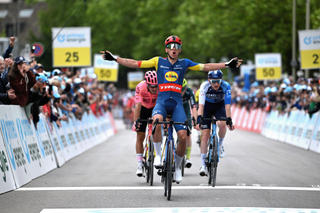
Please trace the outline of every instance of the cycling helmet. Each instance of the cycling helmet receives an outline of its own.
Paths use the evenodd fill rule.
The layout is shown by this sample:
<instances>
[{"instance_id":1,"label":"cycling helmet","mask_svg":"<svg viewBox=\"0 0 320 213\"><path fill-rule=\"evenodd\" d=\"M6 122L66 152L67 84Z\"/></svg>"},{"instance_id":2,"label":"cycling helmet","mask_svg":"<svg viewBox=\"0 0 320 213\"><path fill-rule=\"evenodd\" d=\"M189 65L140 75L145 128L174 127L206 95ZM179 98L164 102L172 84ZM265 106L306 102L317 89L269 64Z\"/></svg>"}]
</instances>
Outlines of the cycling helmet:
<instances>
[{"instance_id":1,"label":"cycling helmet","mask_svg":"<svg viewBox=\"0 0 320 213\"><path fill-rule=\"evenodd\" d=\"M147 84L153 85L157 85L158 84L157 79L157 75L156 71L147 71L145 74L145 79Z\"/></svg>"},{"instance_id":2,"label":"cycling helmet","mask_svg":"<svg viewBox=\"0 0 320 213\"><path fill-rule=\"evenodd\" d=\"M186 87L187 85L187 80L184 78L183 82L182 87Z\"/></svg>"},{"instance_id":3,"label":"cycling helmet","mask_svg":"<svg viewBox=\"0 0 320 213\"><path fill-rule=\"evenodd\" d=\"M223 77L223 72L220 70L216 70L214 71L209 71L208 74L208 78L211 79L222 79Z\"/></svg>"},{"instance_id":4,"label":"cycling helmet","mask_svg":"<svg viewBox=\"0 0 320 213\"><path fill-rule=\"evenodd\" d=\"M173 35L171 36L170 36L165 40L164 45L166 46L168 44L173 43L177 43L181 45L182 45L182 41L181 40L178 36Z\"/></svg>"}]
</instances>

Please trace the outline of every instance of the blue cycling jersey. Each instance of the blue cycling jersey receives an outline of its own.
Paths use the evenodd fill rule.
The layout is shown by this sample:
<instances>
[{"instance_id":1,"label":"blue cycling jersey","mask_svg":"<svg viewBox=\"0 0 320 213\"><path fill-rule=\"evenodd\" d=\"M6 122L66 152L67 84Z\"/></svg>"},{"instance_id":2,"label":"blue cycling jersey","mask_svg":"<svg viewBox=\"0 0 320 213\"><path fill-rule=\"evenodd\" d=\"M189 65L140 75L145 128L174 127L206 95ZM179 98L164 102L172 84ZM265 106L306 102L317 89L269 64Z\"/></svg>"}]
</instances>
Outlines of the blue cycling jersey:
<instances>
[{"instance_id":1,"label":"blue cycling jersey","mask_svg":"<svg viewBox=\"0 0 320 213\"><path fill-rule=\"evenodd\" d=\"M165 119L169 113L172 115L172 119L177 122L184 122L187 118L183 106L181 95L182 85L185 73L187 69L194 70L203 70L204 66L203 64L196 63L188 59L179 59L172 65L168 59L169 58L155 57L151 59L146 61L139 61L138 63L140 68L146 68L155 67L157 72L158 86L159 91L157 101L152 113L152 116L159 114ZM182 129L186 130L186 127L182 125L174 125L177 132Z\"/></svg>"},{"instance_id":2,"label":"blue cycling jersey","mask_svg":"<svg viewBox=\"0 0 320 213\"><path fill-rule=\"evenodd\" d=\"M214 90L211 86L210 82L208 81L206 81L202 83L200 87L199 100L199 104L205 105L205 101L207 101L211 103L216 103L220 102L224 100L225 104L225 105L230 104L231 104L231 87L229 83L225 81L222 81L221 85L218 90Z\"/></svg>"}]
</instances>

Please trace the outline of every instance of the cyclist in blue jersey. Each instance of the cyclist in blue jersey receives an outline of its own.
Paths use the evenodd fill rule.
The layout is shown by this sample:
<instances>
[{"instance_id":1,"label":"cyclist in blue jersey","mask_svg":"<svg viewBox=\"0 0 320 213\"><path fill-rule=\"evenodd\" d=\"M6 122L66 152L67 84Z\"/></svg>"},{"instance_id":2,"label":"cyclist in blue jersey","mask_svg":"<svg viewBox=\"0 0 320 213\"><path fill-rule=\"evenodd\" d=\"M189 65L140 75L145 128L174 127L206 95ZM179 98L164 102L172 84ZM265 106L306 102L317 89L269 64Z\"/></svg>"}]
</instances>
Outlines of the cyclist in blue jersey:
<instances>
[{"instance_id":1,"label":"cyclist in blue jersey","mask_svg":"<svg viewBox=\"0 0 320 213\"><path fill-rule=\"evenodd\" d=\"M158 90L159 92L157 101L152 113L153 120L159 119L159 121L163 121L167 117L168 113L172 115L172 120L183 123L187 118L183 108L181 93L182 85L185 73L188 69L192 70L205 71L215 70L230 67L239 67L242 62L242 60L235 58L226 63L205 63L207 64L196 63L188 59L179 59L178 57L181 52L182 40L177 36L172 35L167 38L164 43L167 56L167 58L157 57L147 60L138 61L133 59L122 58L114 55L108 51L101 51L103 60L112 60L124 66L132 68L150 68L154 67L157 72L158 84ZM175 161L175 167L174 180L178 183L182 181L181 167L181 163L186 150L186 145L187 131L185 125L173 125L176 131L179 139L179 144L177 148L177 153ZM153 138L156 155L154 162L155 167L161 166L161 140L162 142L161 126L157 125Z\"/></svg>"},{"instance_id":2,"label":"cyclist in blue jersey","mask_svg":"<svg viewBox=\"0 0 320 213\"><path fill-rule=\"evenodd\" d=\"M227 129L226 126L232 131L235 128L232 122L231 115L231 88L229 83L222 80L223 76L223 72L220 70L216 70L208 72L208 81L203 82L200 87L199 102L198 114L197 121L197 125L196 129L200 130L199 124L202 117L205 118L211 118L213 114L216 119L227 118L227 121L219 121L217 124L219 128L218 134L219 138L219 155L222 159L225 155L223 144ZM200 176L205 176L207 173L206 166L205 162L207 153L207 142L209 138L210 134L211 125L211 121L203 120L201 128L202 128L203 132L201 143L201 166L199 172Z\"/></svg>"}]
</instances>

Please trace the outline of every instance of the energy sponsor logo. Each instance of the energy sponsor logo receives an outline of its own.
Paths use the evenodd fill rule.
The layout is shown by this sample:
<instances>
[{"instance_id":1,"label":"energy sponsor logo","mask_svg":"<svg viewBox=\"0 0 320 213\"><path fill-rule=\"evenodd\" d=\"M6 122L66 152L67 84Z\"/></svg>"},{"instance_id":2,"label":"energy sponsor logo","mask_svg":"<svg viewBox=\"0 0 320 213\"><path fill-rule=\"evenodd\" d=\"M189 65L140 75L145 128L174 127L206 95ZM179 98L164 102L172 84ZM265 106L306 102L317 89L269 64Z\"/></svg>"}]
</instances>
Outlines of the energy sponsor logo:
<instances>
[{"instance_id":1,"label":"energy sponsor logo","mask_svg":"<svg viewBox=\"0 0 320 213\"><path fill-rule=\"evenodd\" d=\"M57 40L62 43L63 42L68 42L79 43L84 42L86 41L85 34L77 33L72 33L68 34L60 34L57 36Z\"/></svg>"},{"instance_id":2,"label":"energy sponsor logo","mask_svg":"<svg viewBox=\"0 0 320 213\"><path fill-rule=\"evenodd\" d=\"M320 44L320 35L316 35L318 36L315 36L311 37L313 36L308 36L304 37L304 38L303 40L306 45L315 44Z\"/></svg>"},{"instance_id":3,"label":"energy sponsor logo","mask_svg":"<svg viewBox=\"0 0 320 213\"><path fill-rule=\"evenodd\" d=\"M160 84L159 86L159 90L160 92L164 92L171 91L181 93L182 86L177 84Z\"/></svg>"},{"instance_id":4,"label":"energy sponsor logo","mask_svg":"<svg viewBox=\"0 0 320 213\"><path fill-rule=\"evenodd\" d=\"M279 59L274 57L270 57L266 58L259 58L258 63L259 64L267 64L271 65L276 64L278 63Z\"/></svg>"},{"instance_id":5,"label":"energy sponsor logo","mask_svg":"<svg viewBox=\"0 0 320 213\"><path fill-rule=\"evenodd\" d=\"M169 71L165 73L165 79L169 82L174 82L178 80L178 74L176 72L172 71Z\"/></svg>"}]
</instances>

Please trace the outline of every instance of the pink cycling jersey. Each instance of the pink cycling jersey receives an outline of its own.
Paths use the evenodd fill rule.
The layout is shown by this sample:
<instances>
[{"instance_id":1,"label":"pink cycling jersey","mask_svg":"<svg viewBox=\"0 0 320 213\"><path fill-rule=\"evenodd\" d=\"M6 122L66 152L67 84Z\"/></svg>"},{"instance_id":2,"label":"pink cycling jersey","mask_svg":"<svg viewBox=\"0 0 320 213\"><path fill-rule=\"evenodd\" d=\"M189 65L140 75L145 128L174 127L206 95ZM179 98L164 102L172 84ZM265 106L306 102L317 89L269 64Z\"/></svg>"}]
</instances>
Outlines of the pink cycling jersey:
<instances>
[{"instance_id":1,"label":"pink cycling jersey","mask_svg":"<svg viewBox=\"0 0 320 213\"><path fill-rule=\"evenodd\" d=\"M135 94L135 103L139 103L141 102L144 107L149 109L154 107L158 96L158 90L156 94L151 94L148 89L147 87L147 83L145 81L141 81L136 87Z\"/></svg>"}]
</instances>

